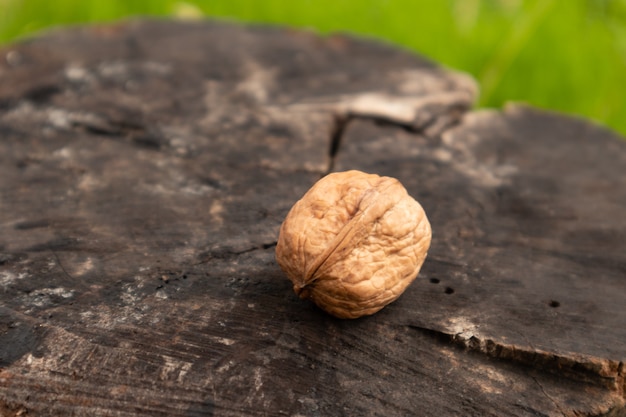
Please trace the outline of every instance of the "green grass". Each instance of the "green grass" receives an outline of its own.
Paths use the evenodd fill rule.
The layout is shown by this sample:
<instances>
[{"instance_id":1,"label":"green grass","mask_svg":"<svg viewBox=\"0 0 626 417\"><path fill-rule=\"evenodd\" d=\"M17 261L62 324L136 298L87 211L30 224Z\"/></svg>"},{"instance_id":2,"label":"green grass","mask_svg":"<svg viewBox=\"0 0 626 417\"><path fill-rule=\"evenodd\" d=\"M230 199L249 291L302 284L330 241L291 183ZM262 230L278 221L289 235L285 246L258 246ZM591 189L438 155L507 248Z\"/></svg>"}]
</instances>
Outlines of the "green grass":
<instances>
[{"instance_id":1,"label":"green grass","mask_svg":"<svg viewBox=\"0 0 626 417\"><path fill-rule=\"evenodd\" d=\"M248 22L259 22L309 28L322 32L346 31L386 40L419 52L447 66L472 73L481 85L480 107L501 107L506 101L523 101L540 107L589 117L626 135L626 4L626 0L191 0L185 2L170 0L103 0L99 1L75 0L0 0L0 43L5 43L51 26L79 23L107 21L135 15L221 17Z\"/></svg>"}]
</instances>

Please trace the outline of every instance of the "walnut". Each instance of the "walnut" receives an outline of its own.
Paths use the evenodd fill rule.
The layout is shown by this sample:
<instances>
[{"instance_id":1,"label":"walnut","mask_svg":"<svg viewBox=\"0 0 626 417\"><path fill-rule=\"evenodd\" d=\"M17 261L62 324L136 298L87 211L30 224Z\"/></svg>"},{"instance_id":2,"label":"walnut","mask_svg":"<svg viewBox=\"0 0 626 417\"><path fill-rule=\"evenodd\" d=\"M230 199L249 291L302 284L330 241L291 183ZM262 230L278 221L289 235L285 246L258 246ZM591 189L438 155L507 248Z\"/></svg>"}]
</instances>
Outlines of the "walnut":
<instances>
[{"instance_id":1,"label":"walnut","mask_svg":"<svg viewBox=\"0 0 626 417\"><path fill-rule=\"evenodd\" d=\"M322 309L338 318L355 318L375 313L398 298L416 277L426 257L431 239L431 228L423 208L408 193L397 179L354 171L349 171L330 174L318 181L291 209L281 227L276 250L276 257L280 266L292 282L294 290L302 299L310 299Z\"/></svg>"}]
</instances>

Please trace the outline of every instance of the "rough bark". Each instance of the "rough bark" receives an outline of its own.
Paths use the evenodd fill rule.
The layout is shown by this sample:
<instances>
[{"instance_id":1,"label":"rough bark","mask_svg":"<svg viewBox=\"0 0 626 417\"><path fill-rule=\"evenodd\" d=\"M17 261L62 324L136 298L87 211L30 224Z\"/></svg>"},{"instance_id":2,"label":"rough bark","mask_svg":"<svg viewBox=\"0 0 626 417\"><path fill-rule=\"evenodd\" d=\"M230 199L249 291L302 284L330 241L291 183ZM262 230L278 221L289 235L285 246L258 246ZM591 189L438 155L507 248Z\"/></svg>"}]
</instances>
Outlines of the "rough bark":
<instances>
[{"instance_id":1,"label":"rough bark","mask_svg":"<svg viewBox=\"0 0 626 417\"><path fill-rule=\"evenodd\" d=\"M473 80L391 46L341 35L325 37L295 30L204 22L139 21L59 31L3 48L0 71L0 415L182 416L299 415L516 415L624 415L626 339L626 142L605 129L583 121L515 105L501 111L468 112L477 92ZM372 317L340 321L299 300L273 258L278 228L291 205L325 172L352 168L397 177L424 207L434 228L432 246L419 278L400 299Z\"/></svg>"}]
</instances>

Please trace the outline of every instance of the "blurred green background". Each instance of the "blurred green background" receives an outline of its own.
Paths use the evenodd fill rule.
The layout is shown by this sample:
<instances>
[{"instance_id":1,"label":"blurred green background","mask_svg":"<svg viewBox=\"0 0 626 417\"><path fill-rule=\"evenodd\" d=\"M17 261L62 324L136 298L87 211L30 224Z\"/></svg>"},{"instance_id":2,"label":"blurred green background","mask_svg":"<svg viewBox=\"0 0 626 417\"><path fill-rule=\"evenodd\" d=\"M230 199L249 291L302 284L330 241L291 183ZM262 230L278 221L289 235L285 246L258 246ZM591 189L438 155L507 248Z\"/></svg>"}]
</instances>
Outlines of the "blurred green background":
<instances>
[{"instance_id":1,"label":"blurred green background","mask_svg":"<svg viewBox=\"0 0 626 417\"><path fill-rule=\"evenodd\" d=\"M626 0L190 0L186 1L166 0L0 0L0 43L4 44L49 27L79 23L108 21L130 16L145 15L184 18L221 17L247 22L258 22L308 28L323 32L346 31L386 40L419 52L447 66L471 73L481 84L480 107L501 107L506 101L523 101L536 106L591 118L626 135Z\"/></svg>"}]
</instances>

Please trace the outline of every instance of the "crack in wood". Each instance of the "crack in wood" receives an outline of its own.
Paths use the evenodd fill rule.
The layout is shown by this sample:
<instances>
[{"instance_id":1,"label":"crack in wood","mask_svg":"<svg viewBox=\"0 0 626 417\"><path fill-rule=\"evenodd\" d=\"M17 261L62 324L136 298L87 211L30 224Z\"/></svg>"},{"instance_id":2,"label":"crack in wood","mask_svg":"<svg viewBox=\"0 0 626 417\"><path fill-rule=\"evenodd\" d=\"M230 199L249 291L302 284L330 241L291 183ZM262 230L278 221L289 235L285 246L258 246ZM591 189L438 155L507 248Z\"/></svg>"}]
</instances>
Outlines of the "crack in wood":
<instances>
[{"instance_id":1,"label":"crack in wood","mask_svg":"<svg viewBox=\"0 0 626 417\"><path fill-rule=\"evenodd\" d=\"M564 416L566 416L566 414L557 401L548 394L543 386L538 380L535 376L531 376L532 379L546 398L551 402L552 402L558 411Z\"/></svg>"},{"instance_id":2,"label":"crack in wood","mask_svg":"<svg viewBox=\"0 0 626 417\"><path fill-rule=\"evenodd\" d=\"M231 259L244 254L260 250L266 250L274 247L277 245L277 241L271 241L273 242L264 243L243 249L237 250L230 248L219 248L208 251L200 255L200 257L202 260L191 265L195 266L205 264L210 262L214 260L224 260Z\"/></svg>"},{"instance_id":3,"label":"crack in wood","mask_svg":"<svg viewBox=\"0 0 626 417\"><path fill-rule=\"evenodd\" d=\"M72 281L74 281L74 277L66 270L60 259L58 255L55 251L51 251L57 262L57 263L62 271L65 275L67 277Z\"/></svg>"},{"instance_id":4,"label":"crack in wood","mask_svg":"<svg viewBox=\"0 0 626 417\"><path fill-rule=\"evenodd\" d=\"M116 121L109 118L104 118L94 114L76 116L70 119L71 125L74 129L82 129L87 132L101 136L116 138L129 138L133 143L143 147L159 150L163 148L165 144L164 139L160 133L154 129L149 127L144 124L128 120L122 120Z\"/></svg>"},{"instance_id":5,"label":"crack in wood","mask_svg":"<svg viewBox=\"0 0 626 417\"><path fill-rule=\"evenodd\" d=\"M331 173L334 169L344 136L350 123L355 120L371 121L377 124L394 126L412 134L420 134L437 141L445 131L454 127L460 119L462 114L468 110L470 101L465 102L457 95L451 95L457 102L442 94L440 106L445 104L454 115L446 118L436 112L421 111L420 106L427 102L438 103L439 95L434 98L409 100L400 98L388 97L370 93L338 101L332 110L333 120L329 137L329 162L326 170L323 175Z\"/></svg>"},{"instance_id":6,"label":"crack in wood","mask_svg":"<svg viewBox=\"0 0 626 417\"><path fill-rule=\"evenodd\" d=\"M355 120L369 120L382 125L390 125L404 130L411 133L418 134L433 124L437 120L433 118L418 129L413 125L400 122L400 121L380 116L364 115L348 113L346 114L335 114L333 123L330 134L329 159L328 166L323 175L324 176L334 171L336 160L338 156L345 133L350 123Z\"/></svg>"},{"instance_id":7,"label":"crack in wood","mask_svg":"<svg viewBox=\"0 0 626 417\"><path fill-rule=\"evenodd\" d=\"M426 334L442 342L450 343L464 349L509 362L530 367L541 372L546 372L579 382L588 383L605 388L618 394L625 399L624 390L625 382L623 372L623 364L606 359L579 355L568 356L556 354L538 349L528 350L520 346L504 344L490 339L482 339L473 334L467 335L459 333L455 334L416 325L408 325L408 327Z\"/></svg>"},{"instance_id":8,"label":"crack in wood","mask_svg":"<svg viewBox=\"0 0 626 417\"><path fill-rule=\"evenodd\" d=\"M347 116L335 114L334 121L330 135L329 160L328 166L324 175L326 175L332 172L334 168L336 159L341 145L342 139L348 124L352 120L352 116L348 115Z\"/></svg>"}]
</instances>

